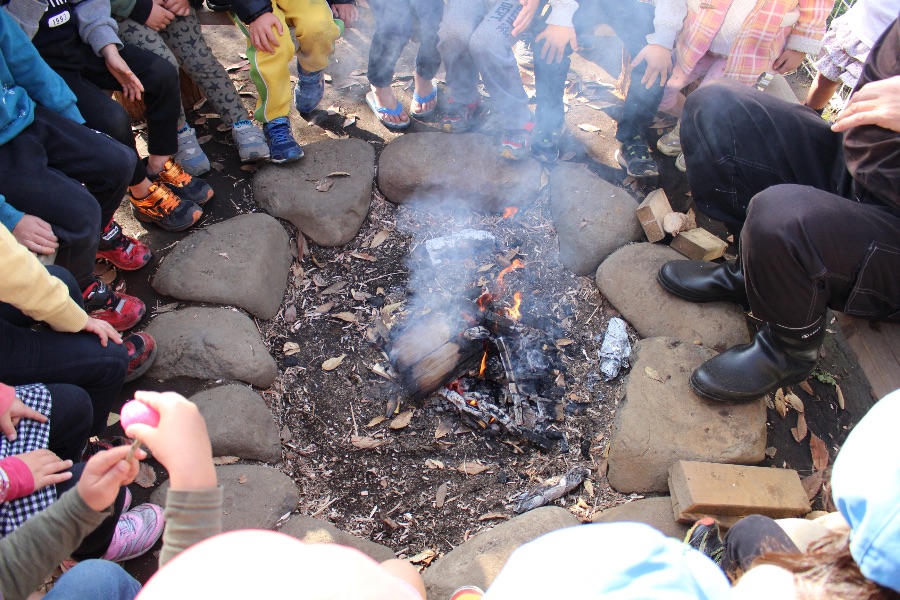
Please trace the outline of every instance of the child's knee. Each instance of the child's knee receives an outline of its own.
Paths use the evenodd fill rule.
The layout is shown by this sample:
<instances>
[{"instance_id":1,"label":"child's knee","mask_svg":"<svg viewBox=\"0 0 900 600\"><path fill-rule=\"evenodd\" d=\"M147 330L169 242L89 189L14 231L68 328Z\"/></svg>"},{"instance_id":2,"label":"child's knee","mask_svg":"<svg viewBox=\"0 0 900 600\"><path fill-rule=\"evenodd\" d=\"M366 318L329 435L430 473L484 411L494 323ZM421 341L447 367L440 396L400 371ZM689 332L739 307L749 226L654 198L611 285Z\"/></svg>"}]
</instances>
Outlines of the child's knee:
<instances>
[{"instance_id":1,"label":"child's knee","mask_svg":"<svg viewBox=\"0 0 900 600\"><path fill-rule=\"evenodd\" d=\"M509 51L509 57L512 62L514 60L512 53L505 45L494 29L486 27L479 27L471 36L469 40L469 51L473 57L501 57Z\"/></svg>"}]
</instances>

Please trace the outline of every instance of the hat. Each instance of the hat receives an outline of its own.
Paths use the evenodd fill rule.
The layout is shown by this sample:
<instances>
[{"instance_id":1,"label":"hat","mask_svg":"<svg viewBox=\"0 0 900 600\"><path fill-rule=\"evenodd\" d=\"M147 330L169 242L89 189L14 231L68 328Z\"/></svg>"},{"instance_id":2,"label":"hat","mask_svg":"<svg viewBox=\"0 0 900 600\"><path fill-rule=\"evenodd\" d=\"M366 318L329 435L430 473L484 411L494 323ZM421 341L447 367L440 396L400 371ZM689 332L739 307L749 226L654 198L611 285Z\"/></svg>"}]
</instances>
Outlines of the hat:
<instances>
[{"instance_id":1,"label":"hat","mask_svg":"<svg viewBox=\"0 0 900 600\"><path fill-rule=\"evenodd\" d=\"M831 477L832 494L836 505L851 527L850 551L864 577L900 593L900 448L895 437L900 420L900 390L895 390L877 403L852 430L835 460Z\"/></svg>"}]
</instances>

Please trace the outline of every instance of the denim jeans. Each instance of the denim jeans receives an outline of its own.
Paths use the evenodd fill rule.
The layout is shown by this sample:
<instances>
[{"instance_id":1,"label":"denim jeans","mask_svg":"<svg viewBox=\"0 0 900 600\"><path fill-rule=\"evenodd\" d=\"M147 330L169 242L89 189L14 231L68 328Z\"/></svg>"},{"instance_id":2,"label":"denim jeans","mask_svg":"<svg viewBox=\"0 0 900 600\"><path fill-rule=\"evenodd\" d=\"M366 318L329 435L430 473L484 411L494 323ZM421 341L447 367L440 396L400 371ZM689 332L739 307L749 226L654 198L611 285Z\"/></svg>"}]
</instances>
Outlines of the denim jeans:
<instances>
[{"instance_id":1,"label":"denim jeans","mask_svg":"<svg viewBox=\"0 0 900 600\"><path fill-rule=\"evenodd\" d=\"M142 586L121 567L115 563L103 560L88 560L79 563L60 577L49 592L43 597L47 600L134 600Z\"/></svg>"},{"instance_id":2,"label":"denim jeans","mask_svg":"<svg viewBox=\"0 0 900 600\"><path fill-rule=\"evenodd\" d=\"M403 50L413 35L414 19L418 21L419 47L415 61L415 70L423 79L432 79L437 72L441 62L441 57L437 49L438 39L438 30L442 17L444 5L443 0L370 0L369 5L375 17L376 29L372 36L369 54L367 75L371 85L380 88L389 87L392 81L396 64Z\"/></svg>"}]
</instances>

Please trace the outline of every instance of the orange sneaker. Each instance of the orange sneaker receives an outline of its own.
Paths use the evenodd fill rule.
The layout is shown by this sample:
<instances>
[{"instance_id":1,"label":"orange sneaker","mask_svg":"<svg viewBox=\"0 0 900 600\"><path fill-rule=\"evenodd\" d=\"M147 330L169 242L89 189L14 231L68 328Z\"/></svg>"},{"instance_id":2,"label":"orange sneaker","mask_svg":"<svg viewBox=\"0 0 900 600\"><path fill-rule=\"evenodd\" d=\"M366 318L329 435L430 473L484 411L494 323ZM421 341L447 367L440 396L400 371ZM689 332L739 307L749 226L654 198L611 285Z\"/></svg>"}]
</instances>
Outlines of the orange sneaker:
<instances>
[{"instance_id":1,"label":"orange sneaker","mask_svg":"<svg viewBox=\"0 0 900 600\"><path fill-rule=\"evenodd\" d=\"M192 177L174 160L170 159L165 164L162 171L157 174L153 183L165 185L180 198L194 203L200 206L207 202L214 194L211 187L201 179Z\"/></svg>"},{"instance_id":2,"label":"orange sneaker","mask_svg":"<svg viewBox=\"0 0 900 600\"><path fill-rule=\"evenodd\" d=\"M140 221L153 223L168 231L181 231L187 229L199 220L203 213L201 208L193 202L181 199L164 185L150 184L148 197L140 199L134 198L129 191L128 197L131 203L135 217Z\"/></svg>"}]
</instances>

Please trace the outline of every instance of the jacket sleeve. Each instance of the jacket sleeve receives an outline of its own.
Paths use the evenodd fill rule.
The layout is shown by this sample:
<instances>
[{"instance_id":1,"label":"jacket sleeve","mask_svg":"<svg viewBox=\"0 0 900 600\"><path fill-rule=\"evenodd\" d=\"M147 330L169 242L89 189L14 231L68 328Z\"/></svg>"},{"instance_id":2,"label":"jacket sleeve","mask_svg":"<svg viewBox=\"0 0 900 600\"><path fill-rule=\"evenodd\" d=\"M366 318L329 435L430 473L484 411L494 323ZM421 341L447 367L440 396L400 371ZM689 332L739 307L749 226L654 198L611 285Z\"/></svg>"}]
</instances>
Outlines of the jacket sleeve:
<instances>
[{"instance_id":1,"label":"jacket sleeve","mask_svg":"<svg viewBox=\"0 0 900 600\"><path fill-rule=\"evenodd\" d=\"M111 0L111 12L114 17L118 19L124 19L129 18L141 24L145 24L149 16L153 6L153 0Z\"/></svg>"},{"instance_id":2,"label":"jacket sleeve","mask_svg":"<svg viewBox=\"0 0 900 600\"><path fill-rule=\"evenodd\" d=\"M41 18L48 8L47 0L10 0L4 7L26 34L29 39L33 38L39 27Z\"/></svg>"},{"instance_id":3,"label":"jacket sleeve","mask_svg":"<svg viewBox=\"0 0 900 600\"><path fill-rule=\"evenodd\" d=\"M95 54L99 55L101 49L109 44L113 44L120 49L124 46L118 36L118 25L111 15L110 0L82 0L77 2L72 2L80 36L83 41L92 47Z\"/></svg>"},{"instance_id":4,"label":"jacket sleeve","mask_svg":"<svg viewBox=\"0 0 900 600\"><path fill-rule=\"evenodd\" d=\"M659 45L669 49L674 49L675 42L682 29L684 21L688 12L687 0L657 0L655 4L654 27L654 33L647 35L648 44Z\"/></svg>"},{"instance_id":5,"label":"jacket sleeve","mask_svg":"<svg viewBox=\"0 0 900 600\"><path fill-rule=\"evenodd\" d=\"M246 25L250 24L260 16L268 12L272 12L272 4L271 0L233 0L232 4L232 8L237 17Z\"/></svg>"},{"instance_id":6,"label":"jacket sleeve","mask_svg":"<svg viewBox=\"0 0 900 600\"><path fill-rule=\"evenodd\" d=\"M165 515L166 527L163 534L163 545L160 555L159 567L163 567L166 563L186 549L204 540L222 532L222 510L224 499L223 487L219 486L211 489L192 491L168 490L166 502Z\"/></svg>"},{"instance_id":7,"label":"jacket sleeve","mask_svg":"<svg viewBox=\"0 0 900 600\"><path fill-rule=\"evenodd\" d=\"M18 210L6 202L5 198L0 194L0 224L11 232L24 216L24 213Z\"/></svg>"},{"instance_id":8,"label":"jacket sleeve","mask_svg":"<svg viewBox=\"0 0 900 600\"><path fill-rule=\"evenodd\" d=\"M799 5L800 16L797 22L793 27L786 43L788 49L799 51L815 57L821 47L821 41L826 31L826 20L832 10L833 0L800 0Z\"/></svg>"}]
</instances>

